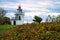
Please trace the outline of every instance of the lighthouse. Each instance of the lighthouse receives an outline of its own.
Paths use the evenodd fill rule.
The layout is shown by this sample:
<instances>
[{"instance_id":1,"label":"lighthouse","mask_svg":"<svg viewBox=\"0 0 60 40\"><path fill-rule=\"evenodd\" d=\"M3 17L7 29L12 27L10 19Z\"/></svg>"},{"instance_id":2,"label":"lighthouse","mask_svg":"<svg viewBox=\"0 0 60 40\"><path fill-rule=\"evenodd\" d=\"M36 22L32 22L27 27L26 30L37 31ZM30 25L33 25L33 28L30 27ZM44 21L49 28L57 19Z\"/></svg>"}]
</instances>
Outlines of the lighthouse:
<instances>
[{"instance_id":1,"label":"lighthouse","mask_svg":"<svg viewBox=\"0 0 60 40\"><path fill-rule=\"evenodd\" d=\"M12 25L20 25L24 23L23 19L24 13L22 11L21 6L18 6L17 11L15 14L15 17L11 22Z\"/></svg>"}]
</instances>

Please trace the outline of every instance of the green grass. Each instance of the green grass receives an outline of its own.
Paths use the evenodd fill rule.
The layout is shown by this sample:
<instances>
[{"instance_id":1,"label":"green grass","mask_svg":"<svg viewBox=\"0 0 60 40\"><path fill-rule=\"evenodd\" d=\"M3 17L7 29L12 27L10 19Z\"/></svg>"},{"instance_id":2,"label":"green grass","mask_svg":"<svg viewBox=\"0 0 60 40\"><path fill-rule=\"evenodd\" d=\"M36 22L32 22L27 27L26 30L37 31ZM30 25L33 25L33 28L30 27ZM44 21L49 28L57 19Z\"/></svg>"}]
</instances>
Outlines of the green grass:
<instances>
[{"instance_id":1,"label":"green grass","mask_svg":"<svg viewBox=\"0 0 60 40\"><path fill-rule=\"evenodd\" d=\"M0 25L0 35L5 32L14 27L14 25Z\"/></svg>"}]
</instances>

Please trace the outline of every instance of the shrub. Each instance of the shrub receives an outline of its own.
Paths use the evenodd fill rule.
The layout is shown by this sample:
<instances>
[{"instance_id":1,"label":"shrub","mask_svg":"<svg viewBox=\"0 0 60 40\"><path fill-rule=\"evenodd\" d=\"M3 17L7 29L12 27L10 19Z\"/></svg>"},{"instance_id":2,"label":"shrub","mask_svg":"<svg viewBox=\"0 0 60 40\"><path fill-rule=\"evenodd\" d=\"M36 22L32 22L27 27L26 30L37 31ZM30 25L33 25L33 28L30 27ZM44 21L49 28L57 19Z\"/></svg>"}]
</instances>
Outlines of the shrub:
<instances>
[{"instance_id":1,"label":"shrub","mask_svg":"<svg viewBox=\"0 0 60 40\"><path fill-rule=\"evenodd\" d=\"M35 16L33 20L34 21L40 23L42 20L42 18L37 16Z\"/></svg>"},{"instance_id":2,"label":"shrub","mask_svg":"<svg viewBox=\"0 0 60 40\"><path fill-rule=\"evenodd\" d=\"M0 18L0 25L8 24L12 24L10 22L10 19L7 17L2 17L4 18Z\"/></svg>"},{"instance_id":3,"label":"shrub","mask_svg":"<svg viewBox=\"0 0 60 40\"><path fill-rule=\"evenodd\" d=\"M59 29L60 26L58 26L59 24L56 25L52 25L52 23L51 24L45 25L45 23L43 25L41 24L32 23L32 24L24 24L24 25L19 25L13 28L14 28L4 33L1 37L2 39L0 39L0 40L5 39L5 40L60 40L60 31L59 32L57 32L57 29ZM42 28L43 26L44 28ZM46 28L47 27L47 29ZM58 28L56 29L56 28ZM45 29L44 29L45 28ZM47 29L48 29L48 30ZM53 29L54 29L54 30Z\"/></svg>"}]
</instances>

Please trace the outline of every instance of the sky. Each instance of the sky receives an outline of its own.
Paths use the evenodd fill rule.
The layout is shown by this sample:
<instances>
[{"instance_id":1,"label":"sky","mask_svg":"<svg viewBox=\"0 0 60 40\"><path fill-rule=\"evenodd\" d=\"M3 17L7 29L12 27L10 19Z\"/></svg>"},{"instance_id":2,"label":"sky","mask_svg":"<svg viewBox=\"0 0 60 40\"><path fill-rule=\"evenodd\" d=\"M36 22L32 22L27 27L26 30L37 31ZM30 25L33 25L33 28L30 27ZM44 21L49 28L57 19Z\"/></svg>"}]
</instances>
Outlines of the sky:
<instances>
[{"instance_id":1,"label":"sky","mask_svg":"<svg viewBox=\"0 0 60 40\"><path fill-rule=\"evenodd\" d=\"M60 0L0 0L0 7L4 8L7 12L6 16L12 18L16 16L14 15L17 10L18 6L20 5L23 10L24 14L25 14L24 17L24 22L28 22L26 21L31 22L32 22L34 16L38 16L42 18L44 22L48 15L52 15L50 16L56 15L54 16L60 15Z\"/></svg>"}]
</instances>

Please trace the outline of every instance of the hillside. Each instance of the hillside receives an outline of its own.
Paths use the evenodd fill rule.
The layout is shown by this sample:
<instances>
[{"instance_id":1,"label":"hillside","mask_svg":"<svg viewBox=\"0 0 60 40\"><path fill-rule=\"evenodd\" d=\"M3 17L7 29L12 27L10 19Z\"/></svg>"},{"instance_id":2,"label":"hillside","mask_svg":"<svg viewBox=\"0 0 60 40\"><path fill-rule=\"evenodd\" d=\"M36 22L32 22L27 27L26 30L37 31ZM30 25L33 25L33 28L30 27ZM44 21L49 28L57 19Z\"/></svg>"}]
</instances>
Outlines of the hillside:
<instances>
[{"instance_id":1,"label":"hillside","mask_svg":"<svg viewBox=\"0 0 60 40\"><path fill-rule=\"evenodd\" d=\"M0 36L0 40L60 40L60 24L58 23L43 23L39 24L35 23L30 23L32 24L27 24L19 25L15 27L14 27L10 30L9 30L1 35Z\"/></svg>"}]
</instances>

